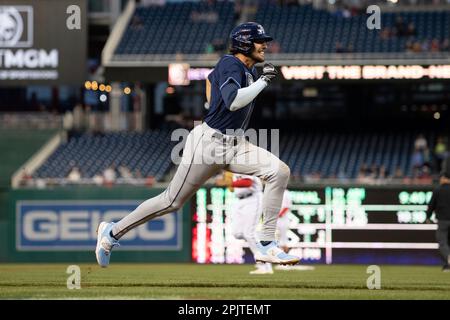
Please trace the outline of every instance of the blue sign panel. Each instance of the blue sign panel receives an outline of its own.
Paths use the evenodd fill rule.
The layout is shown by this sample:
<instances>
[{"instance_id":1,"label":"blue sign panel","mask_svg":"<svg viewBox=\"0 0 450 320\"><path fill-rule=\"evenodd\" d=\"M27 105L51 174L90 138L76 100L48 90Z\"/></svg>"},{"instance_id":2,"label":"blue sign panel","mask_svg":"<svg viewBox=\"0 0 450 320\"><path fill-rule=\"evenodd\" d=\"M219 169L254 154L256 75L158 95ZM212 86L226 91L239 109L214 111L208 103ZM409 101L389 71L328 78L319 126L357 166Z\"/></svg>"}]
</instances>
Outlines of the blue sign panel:
<instances>
[{"instance_id":1,"label":"blue sign panel","mask_svg":"<svg viewBox=\"0 0 450 320\"><path fill-rule=\"evenodd\" d=\"M16 246L18 250L47 250L94 250L97 238L96 229L101 221L117 221L131 212L139 205L141 201L18 201L16 212ZM175 212L154 219L130 231L120 239L120 250L179 250L182 246L182 238L181 213Z\"/></svg>"}]
</instances>

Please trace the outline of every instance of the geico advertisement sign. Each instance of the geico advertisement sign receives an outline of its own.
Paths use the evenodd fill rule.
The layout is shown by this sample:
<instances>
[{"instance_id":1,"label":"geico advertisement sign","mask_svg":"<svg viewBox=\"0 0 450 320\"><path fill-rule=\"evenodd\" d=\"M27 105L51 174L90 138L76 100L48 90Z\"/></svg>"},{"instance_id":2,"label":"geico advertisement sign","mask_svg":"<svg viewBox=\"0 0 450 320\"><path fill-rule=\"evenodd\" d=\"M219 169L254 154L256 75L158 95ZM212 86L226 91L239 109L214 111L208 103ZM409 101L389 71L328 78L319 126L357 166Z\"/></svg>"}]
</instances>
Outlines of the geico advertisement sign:
<instances>
[{"instance_id":1,"label":"geico advertisement sign","mask_svg":"<svg viewBox=\"0 0 450 320\"><path fill-rule=\"evenodd\" d=\"M89 250L95 247L97 237L96 230L100 221L118 221L136 208L141 203L138 201L19 201L16 207L16 249L21 250ZM181 213L174 212L154 219L130 231L120 239L121 250L177 250L181 248Z\"/></svg>"}]
</instances>

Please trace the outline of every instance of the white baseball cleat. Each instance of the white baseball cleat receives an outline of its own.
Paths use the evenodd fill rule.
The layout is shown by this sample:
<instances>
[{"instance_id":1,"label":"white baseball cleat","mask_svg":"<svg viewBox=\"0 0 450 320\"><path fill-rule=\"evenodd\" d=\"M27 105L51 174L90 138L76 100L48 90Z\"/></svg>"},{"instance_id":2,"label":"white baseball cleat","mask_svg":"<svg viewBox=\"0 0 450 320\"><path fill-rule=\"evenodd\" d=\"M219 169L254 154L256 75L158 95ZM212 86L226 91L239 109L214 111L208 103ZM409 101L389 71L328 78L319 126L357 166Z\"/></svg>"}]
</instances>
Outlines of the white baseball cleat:
<instances>
[{"instance_id":1,"label":"white baseball cleat","mask_svg":"<svg viewBox=\"0 0 450 320\"><path fill-rule=\"evenodd\" d=\"M119 246L118 240L114 239L110 234L111 229L114 225L114 223L101 222L97 230L97 244L95 252L98 264L102 267L107 267L109 264L112 247Z\"/></svg>"},{"instance_id":2,"label":"white baseball cleat","mask_svg":"<svg viewBox=\"0 0 450 320\"><path fill-rule=\"evenodd\" d=\"M254 258L258 262L267 262L275 264L292 265L296 264L300 261L299 257L287 254L282 249L278 247L276 242L272 240L272 242L265 246L258 242L257 244L259 251Z\"/></svg>"}]
</instances>

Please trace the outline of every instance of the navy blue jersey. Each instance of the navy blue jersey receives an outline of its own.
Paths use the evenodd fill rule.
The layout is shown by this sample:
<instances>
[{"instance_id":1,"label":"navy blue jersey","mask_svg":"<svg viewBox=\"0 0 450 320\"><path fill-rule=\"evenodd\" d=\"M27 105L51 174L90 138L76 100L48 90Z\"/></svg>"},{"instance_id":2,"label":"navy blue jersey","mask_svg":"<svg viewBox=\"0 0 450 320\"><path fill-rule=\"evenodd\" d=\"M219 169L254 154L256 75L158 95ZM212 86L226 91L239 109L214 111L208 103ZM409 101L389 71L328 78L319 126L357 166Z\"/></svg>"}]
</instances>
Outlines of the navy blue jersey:
<instances>
[{"instance_id":1,"label":"navy blue jersey","mask_svg":"<svg viewBox=\"0 0 450 320\"><path fill-rule=\"evenodd\" d=\"M227 129L232 130L237 130L239 129L246 130L251 116L254 104L254 100L246 106L236 111L230 111L229 106L230 102L224 96L225 89L235 91L233 98L236 97L237 89L247 87L257 80L256 68L248 69L242 61L232 55L225 55L219 61L212 72L209 74L208 78L211 84L211 91L210 106L207 114L204 120L210 127L226 133Z\"/></svg>"}]
</instances>

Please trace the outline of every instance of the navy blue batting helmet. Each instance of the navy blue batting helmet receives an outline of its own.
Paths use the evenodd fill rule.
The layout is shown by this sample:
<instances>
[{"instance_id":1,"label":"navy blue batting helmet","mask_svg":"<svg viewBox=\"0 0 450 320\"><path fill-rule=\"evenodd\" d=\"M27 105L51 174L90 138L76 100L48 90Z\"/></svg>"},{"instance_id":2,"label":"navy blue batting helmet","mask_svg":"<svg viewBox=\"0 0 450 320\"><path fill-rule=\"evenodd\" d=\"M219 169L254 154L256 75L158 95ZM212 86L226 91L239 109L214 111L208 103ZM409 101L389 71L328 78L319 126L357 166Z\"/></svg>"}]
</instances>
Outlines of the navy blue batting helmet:
<instances>
[{"instance_id":1,"label":"navy blue batting helmet","mask_svg":"<svg viewBox=\"0 0 450 320\"><path fill-rule=\"evenodd\" d=\"M247 55L251 53L253 49L253 43L257 41L263 41L267 42L273 40L273 38L265 33L264 28L260 24L253 22L247 22L239 25L232 30L230 34L230 51L233 53L237 53L239 52Z\"/></svg>"}]
</instances>

